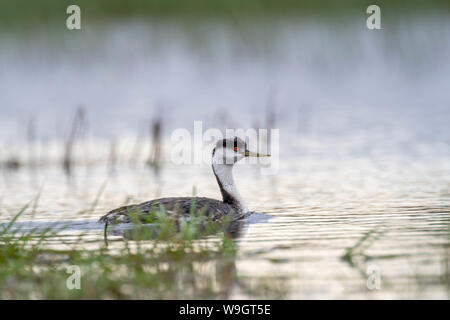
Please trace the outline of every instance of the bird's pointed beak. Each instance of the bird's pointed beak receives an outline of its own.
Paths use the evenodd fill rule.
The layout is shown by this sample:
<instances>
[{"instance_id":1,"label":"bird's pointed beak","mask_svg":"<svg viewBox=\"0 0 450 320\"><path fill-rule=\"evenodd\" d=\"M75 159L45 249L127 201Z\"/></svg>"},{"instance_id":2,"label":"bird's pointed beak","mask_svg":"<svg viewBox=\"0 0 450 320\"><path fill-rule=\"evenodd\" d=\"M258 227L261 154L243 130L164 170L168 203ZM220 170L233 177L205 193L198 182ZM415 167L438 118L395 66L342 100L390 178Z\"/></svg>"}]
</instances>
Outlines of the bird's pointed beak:
<instances>
[{"instance_id":1,"label":"bird's pointed beak","mask_svg":"<svg viewBox=\"0 0 450 320\"><path fill-rule=\"evenodd\" d=\"M256 153L249 151L245 151L244 154L245 157L270 157L270 154L266 154Z\"/></svg>"}]
</instances>

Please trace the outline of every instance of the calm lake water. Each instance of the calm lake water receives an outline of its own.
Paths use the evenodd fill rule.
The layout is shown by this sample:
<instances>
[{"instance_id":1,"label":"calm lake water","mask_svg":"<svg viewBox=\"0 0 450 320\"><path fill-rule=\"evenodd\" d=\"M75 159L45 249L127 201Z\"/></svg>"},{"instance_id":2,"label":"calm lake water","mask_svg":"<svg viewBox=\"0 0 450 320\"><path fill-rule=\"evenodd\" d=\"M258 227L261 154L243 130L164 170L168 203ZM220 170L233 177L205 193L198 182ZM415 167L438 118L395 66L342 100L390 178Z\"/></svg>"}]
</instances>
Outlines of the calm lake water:
<instances>
[{"instance_id":1,"label":"calm lake water","mask_svg":"<svg viewBox=\"0 0 450 320\"><path fill-rule=\"evenodd\" d=\"M103 244L103 227L95 222L104 213L126 202L140 202L159 197L197 195L220 198L220 193L210 167L206 164L176 165L170 161L170 133L177 128L193 129L193 120L203 120L204 128L265 127L267 104L273 106L276 128L280 129L279 170L276 175L262 175L256 165L242 165L235 168L235 180L250 209L259 213L251 217L237 239L238 250L232 271L241 277L271 283L266 296L294 299L430 299L448 299L450 292L450 112L450 20L439 16L388 22L381 31L368 31L360 20L330 23L318 20L275 21L269 25L258 22L235 25L207 22L192 25L188 28L177 22L136 22L86 27L80 34L63 31L37 31L33 36L1 35L0 63L3 75L0 79L0 162L15 156L26 164L17 171L1 169L0 184L1 222L7 222L24 205L39 195L38 205L19 218L17 226L23 228L44 227L56 221L66 222L71 227L46 245L61 248L75 244L87 249ZM67 134L75 108L84 105L87 119L86 132L75 145L73 174L69 180L60 165L63 150L62 139ZM143 164L149 152L147 120L163 114L163 164L158 174ZM254 297L237 281L229 285L227 297L233 299ZM32 148L28 146L26 130L29 118L34 118L36 135ZM376 270L381 277L380 288L371 290L368 270ZM349 256L345 254L369 232L369 238ZM108 164L112 144L118 156L114 167ZM38 163L37 167L29 166L31 154ZM136 157L137 165L130 166L130 157ZM217 265L211 272L221 272Z\"/></svg>"}]
</instances>

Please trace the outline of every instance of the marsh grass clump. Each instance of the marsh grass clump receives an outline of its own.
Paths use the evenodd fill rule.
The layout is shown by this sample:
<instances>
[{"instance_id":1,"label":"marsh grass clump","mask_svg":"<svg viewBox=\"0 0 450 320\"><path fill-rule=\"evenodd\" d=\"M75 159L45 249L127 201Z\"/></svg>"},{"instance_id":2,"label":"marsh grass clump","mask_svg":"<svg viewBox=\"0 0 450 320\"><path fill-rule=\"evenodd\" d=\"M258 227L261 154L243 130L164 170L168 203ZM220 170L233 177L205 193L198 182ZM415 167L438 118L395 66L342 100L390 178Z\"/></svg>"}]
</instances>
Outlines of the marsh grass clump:
<instances>
[{"instance_id":1,"label":"marsh grass clump","mask_svg":"<svg viewBox=\"0 0 450 320\"><path fill-rule=\"evenodd\" d=\"M45 242L56 236L63 228L49 228L45 230L33 230L23 233L13 225L28 208L26 205L13 219L0 230L0 299L131 299L135 298L154 299L204 298L225 297L234 280L234 261L236 253L236 245L226 232L217 227L213 227L207 219L195 210L192 211L190 217L177 223L162 209L153 212L146 221L136 220L139 232L130 230L132 237L128 237L111 239L106 246L99 240L97 249L85 250L75 246L68 249L50 249ZM77 266L81 269L80 289L70 289L70 277L69 266ZM143 227L150 222L161 230L154 233ZM216 235L202 238L206 234L212 235L213 230Z\"/></svg>"},{"instance_id":2,"label":"marsh grass clump","mask_svg":"<svg viewBox=\"0 0 450 320\"><path fill-rule=\"evenodd\" d=\"M162 123L162 119L159 117L154 119L150 125L151 137L152 141L150 153L147 161L147 165L153 168L156 173L158 173L161 165L161 158L162 140L161 133Z\"/></svg>"},{"instance_id":3,"label":"marsh grass clump","mask_svg":"<svg viewBox=\"0 0 450 320\"><path fill-rule=\"evenodd\" d=\"M0 299L7 299L96 299L115 298L119 299L140 298L158 299L165 298L185 298L189 297L204 298L214 295L214 274L203 267L208 265L213 268L218 261L230 261L229 252L223 254L220 250L222 238L214 245L210 246L181 241L164 243L158 242L146 246L138 241L125 241L115 245L114 250L103 247L93 250L72 249L68 250L51 250L28 239L3 238L0 247ZM67 268L74 265L81 269L80 289L71 290L66 286L70 275Z\"/></svg>"},{"instance_id":4,"label":"marsh grass clump","mask_svg":"<svg viewBox=\"0 0 450 320\"><path fill-rule=\"evenodd\" d=\"M378 228L375 228L370 230L365 233L358 239L354 245L346 249L346 251L342 258L346 261L352 266L355 266L355 258L363 258L364 262L372 258L365 253L365 252L370 246L382 236L386 232L382 229Z\"/></svg>"},{"instance_id":5,"label":"marsh grass clump","mask_svg":"<svg viewBox=\"0 0 450 320\"><path fill-rule=\"evenodd\" d=\"M74 116L72 125L68 135L65 142L63 162L63 168L67 176L70 176L72 172L73 162L73 153L74 145L76 140L82 133L85 128L85 112L83 107L79 107L76 112Z\"/></svg>"},{"instance_id":6,"label":"marsh grass clump","mask_svg":"<svg viewBox=\"0 0 450 320\"><path fill-rule=\"evenodd\" d=\"M370 230L365 233L358 239L354 245L346 249L346 253L342 256L342 260L346 262L351 267L358 271L362 278L366 279L367 277L365 266L366 262L375 258L367 254L366 250L374 243L386 232L383 226L379 226ZM383 258L378 256L377 259Z\"/></svg>"},{"instance_id":7,"label":"marsh grass clump","mask_svg":"<svg viewBox=\"0 0 450 320\"><path fill-rule=\"evenodd\" d=\"M233 236L243 225L235 221L225 220L220 224L210 219L192 203L189 216L179 217L168 213L164 207L153 208L145 216L132 206L129 213L132 218L134 228L127 230L119 237L113 232L114 226L106 226L103 234L99 232L97 240L92 242L96 245L84 249L83 234L74 242L64 243L62 232L67 228L59 222L43 230L33 229L26 232L17 227L16 221L29 209L36 205L37 197L33 206L33 202L25 206L7 223L0 225L0 299L193 299L226 299L231 297L232 287L237 286L251 298L282 298L287 292L284 282L276 279L250 279L238 276L236 268L237 245ZM71 270L74 266L80 269L79 288L74 285ZM99 192L91 208L80 212L93 211L104 187ZM62 241L64 248L50 245Z\"/></svg>"}]
</instances>

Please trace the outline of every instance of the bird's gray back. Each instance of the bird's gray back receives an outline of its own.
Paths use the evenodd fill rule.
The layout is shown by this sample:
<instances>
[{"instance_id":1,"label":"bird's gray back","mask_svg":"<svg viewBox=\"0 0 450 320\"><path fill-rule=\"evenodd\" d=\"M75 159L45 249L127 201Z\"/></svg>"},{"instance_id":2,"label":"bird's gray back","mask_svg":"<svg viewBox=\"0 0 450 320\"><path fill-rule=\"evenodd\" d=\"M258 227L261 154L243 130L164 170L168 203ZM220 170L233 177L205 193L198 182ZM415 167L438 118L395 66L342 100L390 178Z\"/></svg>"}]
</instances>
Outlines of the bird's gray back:
<instances>
[{"instance_id":1,"label":"bird's gray back","mask_svg":"<svg viewBox=\"0 0 450 320\"><path fill-rule=\"evenodd\" d=\"M238 219L242 216L242 212L239 212L239 209L231 205L215 199L200 197L172 197L168 198L164 198L156 199L138 204L125 206L112 210L100 218L100 222L107 222L108 224L123 223L131 222L130 214L135 214L137 219L144 222L148 216L150 212L159 212L162 208L168 216L188 216L191 214L191 210L204 215L215 221L223 218L226 216L231 215L233 220Z\"/></svg>"}]
</instances>

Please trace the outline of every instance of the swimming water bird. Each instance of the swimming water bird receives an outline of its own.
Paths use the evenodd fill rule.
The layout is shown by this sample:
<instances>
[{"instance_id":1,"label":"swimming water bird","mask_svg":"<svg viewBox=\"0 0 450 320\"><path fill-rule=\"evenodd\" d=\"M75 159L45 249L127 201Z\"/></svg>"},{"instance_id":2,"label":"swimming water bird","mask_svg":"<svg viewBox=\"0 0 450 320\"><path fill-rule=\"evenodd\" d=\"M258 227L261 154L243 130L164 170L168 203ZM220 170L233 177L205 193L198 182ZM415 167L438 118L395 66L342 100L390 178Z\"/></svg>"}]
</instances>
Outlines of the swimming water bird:
<instances>
[{"instance_id":1,"label":"swimming water bird","mask_svg":"<svg viewBox=\"0 0 450 320\"><path fill-rule=\"evenodd\" d=\"M231 221L243 218L248 212L247 205L237 190L234 181L232 170L235 163L246 157L267 157L271 155L255 153L248 150L247 145L242 139L235 137L234 138L219 140L216 144L212 152L212 169L218 183L222 196L222 201L216 199L201 197L175 197L155 199L140 204L121 207L111 211L99 219L100 221L108 224L129 223L138 218L142 222L146 222L150 213L160 211L162 206L166 214L172 217L190 217L192 205L197 212L200 212L212 220L217 221L225 217L231 217Z\"/></svg>"}]
</instances>

